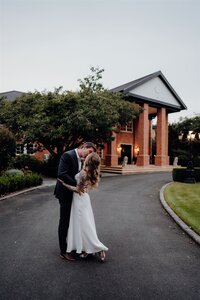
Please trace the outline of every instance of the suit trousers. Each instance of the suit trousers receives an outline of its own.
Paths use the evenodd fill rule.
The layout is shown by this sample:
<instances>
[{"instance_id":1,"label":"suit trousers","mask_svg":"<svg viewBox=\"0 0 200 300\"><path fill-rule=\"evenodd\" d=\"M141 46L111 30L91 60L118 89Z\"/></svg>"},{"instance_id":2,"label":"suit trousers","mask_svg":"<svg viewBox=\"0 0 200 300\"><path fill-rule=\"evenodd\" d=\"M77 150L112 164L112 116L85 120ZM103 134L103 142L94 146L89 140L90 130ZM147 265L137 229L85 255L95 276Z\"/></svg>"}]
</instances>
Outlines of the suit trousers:
<instances>
[{"instance_id":1,"label":"suit trousers","mask_svg":"<svg viewBox=\"0 0 200 300\"><path fill-rule=\"evenodd\" d=\"M58 229L59 244L60 248L60 253L65 255L67 247L67 242L66 242L68 230L70 218L70 214L71 210L72 199L68 199L62 200L59 199L60 207L60 217Z\"/></svg>"}]
</instances>

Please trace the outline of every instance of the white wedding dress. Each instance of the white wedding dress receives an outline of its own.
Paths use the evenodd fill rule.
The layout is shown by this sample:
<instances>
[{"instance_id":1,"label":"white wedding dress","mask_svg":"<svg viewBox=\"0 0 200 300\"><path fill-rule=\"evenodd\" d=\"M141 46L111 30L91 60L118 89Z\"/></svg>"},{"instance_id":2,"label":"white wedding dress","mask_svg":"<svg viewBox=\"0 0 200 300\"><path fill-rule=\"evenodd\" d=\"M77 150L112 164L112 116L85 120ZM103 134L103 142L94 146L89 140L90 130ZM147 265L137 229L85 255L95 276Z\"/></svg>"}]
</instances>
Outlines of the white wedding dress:
<instances>
[{"instance_id":1,"label":"white wedding dress","mask_svg":"<svg viewBox=\"0 0 200 300\"><path fill-rule=\"evenodd\" d=\"M73 199L71 209L70 220L67 239L67 252L70 252L74 250L78 253L86 252L86 253L90 254L99 252L103 250L107 252L108 248L100 242L97 235L96 230L95 222L89 194L87 192L80 194L73 192ZM80 181L81 173L78 173L75 177L78 184Z\"/></svg>"}]
</instances>

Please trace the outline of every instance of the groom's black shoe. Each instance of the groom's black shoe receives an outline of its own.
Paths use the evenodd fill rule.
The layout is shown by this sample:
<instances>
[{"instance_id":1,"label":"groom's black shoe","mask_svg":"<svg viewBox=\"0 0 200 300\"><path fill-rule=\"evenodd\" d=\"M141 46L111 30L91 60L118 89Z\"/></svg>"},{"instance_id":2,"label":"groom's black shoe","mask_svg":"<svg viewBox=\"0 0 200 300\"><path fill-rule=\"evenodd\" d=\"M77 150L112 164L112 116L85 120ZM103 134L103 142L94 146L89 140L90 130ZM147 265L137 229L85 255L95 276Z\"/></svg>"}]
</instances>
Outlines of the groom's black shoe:
<instances>
[{"instance_id":1,"label":"groom's black shoe","mask_svg":"<svg viewBox=\"0 0 200 300\"><path fill-rule=\"evenodd\" d=\"M69 253L63 253L65 254L61 253L60 256L61 258L69 261L75 261L75 258Z\"/></svg>"}]
</instances>

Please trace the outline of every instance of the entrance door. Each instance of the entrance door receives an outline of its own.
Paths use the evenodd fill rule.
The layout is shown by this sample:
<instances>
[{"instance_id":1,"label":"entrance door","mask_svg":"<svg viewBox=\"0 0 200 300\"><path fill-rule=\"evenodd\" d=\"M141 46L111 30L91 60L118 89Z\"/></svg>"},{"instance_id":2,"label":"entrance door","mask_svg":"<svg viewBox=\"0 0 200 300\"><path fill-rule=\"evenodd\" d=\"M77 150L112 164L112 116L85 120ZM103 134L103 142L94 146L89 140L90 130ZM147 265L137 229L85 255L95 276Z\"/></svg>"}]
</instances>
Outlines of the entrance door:
<instances>
[{"instance_id":1,"label":"entrance door","mask_svg":"<svg viewBox=\"0 0 200 300\"><path fill-rule=\"evenodd\" d=\"M123 162L123 159L126 155L128 158L128 164L131 164L132 163L132 159L131 150L132 145L122 144L121 145L121 158Z\"/></svg>"}]
</instances>

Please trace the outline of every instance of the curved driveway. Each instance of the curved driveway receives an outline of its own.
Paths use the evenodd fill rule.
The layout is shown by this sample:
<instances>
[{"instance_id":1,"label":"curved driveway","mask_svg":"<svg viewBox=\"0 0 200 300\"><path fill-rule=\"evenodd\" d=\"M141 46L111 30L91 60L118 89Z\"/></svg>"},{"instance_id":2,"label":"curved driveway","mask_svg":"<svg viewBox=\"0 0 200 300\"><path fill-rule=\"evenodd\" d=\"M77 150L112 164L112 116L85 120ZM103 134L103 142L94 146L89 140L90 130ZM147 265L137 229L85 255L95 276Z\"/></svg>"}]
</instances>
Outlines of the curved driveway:
<instances>
[{"instance_id":1,"label":"curved driveway","mask_svg":"<svg viewBox=\"0 0 200 300\"><path fill-rule=\"evenodd\" d=\"M61 300L130 299L154 299L195 300L200 299L200 247L178 227L161 206L159 198L160 187L171 181L171 173L161 173L159 174L144 174L136 175L103 177L98 189L90 193L95 216L98 234L103 243L109 247L109 251L106 262L102 264L94 257L84 260L72 262L63 261L58 256L57 229L59 206L53 195L53 187L45 187L1 201L0 202L0 300L49 299Z\"/></svg>"}]
</instances>

